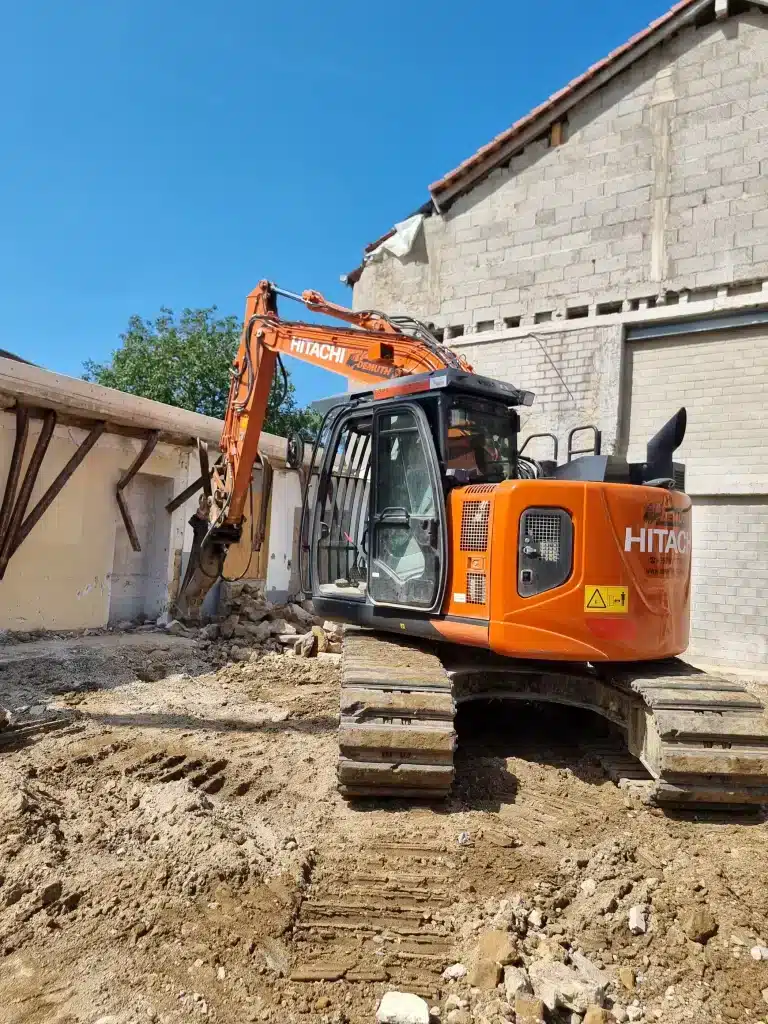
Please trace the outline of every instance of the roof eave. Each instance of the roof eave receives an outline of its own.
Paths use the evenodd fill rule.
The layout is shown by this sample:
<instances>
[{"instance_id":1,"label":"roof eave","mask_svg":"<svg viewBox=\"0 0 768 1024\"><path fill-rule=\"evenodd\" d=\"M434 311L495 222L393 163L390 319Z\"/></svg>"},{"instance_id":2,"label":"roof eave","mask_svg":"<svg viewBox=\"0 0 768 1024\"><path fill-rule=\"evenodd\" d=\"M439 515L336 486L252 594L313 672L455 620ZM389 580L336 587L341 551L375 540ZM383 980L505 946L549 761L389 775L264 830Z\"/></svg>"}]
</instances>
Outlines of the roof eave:
<instances>
[{"instance_id":1,"label":"roof eave","mask_svg":"<svg viewBox=\"0 0 768 1024\"><path fill-rule=\"evenodd\" d=\"M481 179L505 162L539 136L553 123L560 119L574 106L586 98L670 36L697 19L707 9L714 6L714 0L696 0L681 10L677 10L639 38L624 45L615 55L596 65L597 70L591 70L568 85L498 138L482 149L462 167L429 186L435 206L442 212L461 194L472 188Z\"/></svg>"}]
</instances>

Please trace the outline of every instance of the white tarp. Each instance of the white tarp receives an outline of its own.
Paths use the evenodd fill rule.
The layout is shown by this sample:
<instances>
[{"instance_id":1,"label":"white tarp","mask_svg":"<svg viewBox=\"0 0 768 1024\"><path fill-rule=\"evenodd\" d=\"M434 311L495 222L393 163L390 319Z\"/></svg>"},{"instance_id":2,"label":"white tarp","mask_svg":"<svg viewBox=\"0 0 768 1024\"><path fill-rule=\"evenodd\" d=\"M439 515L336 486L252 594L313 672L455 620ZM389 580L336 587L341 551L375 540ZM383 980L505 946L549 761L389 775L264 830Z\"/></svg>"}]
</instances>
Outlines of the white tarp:
<instances>
[{"instance_id":1,"label":"white tarp","mask_svg":"<svg viewBox=\"0 0 768 1024\"><path fill-rule=\"evenodd\" d=\"M366 262L372 262L382 259L385 253L401 258L407 255L411 250L421 228L424 218L423 214L417 214L395 225L393 234L384 241L366 257Z\"/></svg>"}]
</instances>

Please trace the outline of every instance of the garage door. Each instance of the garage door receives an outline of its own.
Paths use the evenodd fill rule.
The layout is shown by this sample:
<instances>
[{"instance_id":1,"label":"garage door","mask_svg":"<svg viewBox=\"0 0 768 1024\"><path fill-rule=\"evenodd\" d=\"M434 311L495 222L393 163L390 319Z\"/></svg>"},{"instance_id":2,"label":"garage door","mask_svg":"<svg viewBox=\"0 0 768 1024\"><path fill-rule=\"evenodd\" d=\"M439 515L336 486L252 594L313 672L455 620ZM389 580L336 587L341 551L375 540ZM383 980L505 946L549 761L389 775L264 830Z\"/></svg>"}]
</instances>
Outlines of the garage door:
<instances>
[{"instance_id":1,"label":"garage door","mask_svg":"<svg viewBox=\"0 0 768 1024\"><path fill-rule=\"evenodd\" d=\"M644 460L646 440L682 405L688 409L688 432L676 458L687 464L686 488L693 498L693 596L691 653L704 658L768 664L768 325L647 337L628 336L625 369L625 433L630 461Z\"/></svg>"}]
</instances>

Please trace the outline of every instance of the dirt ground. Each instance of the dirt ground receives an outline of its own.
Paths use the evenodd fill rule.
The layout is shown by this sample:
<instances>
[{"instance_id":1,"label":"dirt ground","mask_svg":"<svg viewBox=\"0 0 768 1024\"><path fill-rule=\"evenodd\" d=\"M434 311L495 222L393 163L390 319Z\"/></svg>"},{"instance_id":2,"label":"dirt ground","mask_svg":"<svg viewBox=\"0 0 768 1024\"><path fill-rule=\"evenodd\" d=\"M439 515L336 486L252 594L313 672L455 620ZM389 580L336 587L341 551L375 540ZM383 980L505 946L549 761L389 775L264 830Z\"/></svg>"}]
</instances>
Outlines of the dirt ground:
<instances>
[{"instance_id":1,"label":"dirt ground","mask_svg":"<svg viewBox=\"0 0 768 1024\"><path fill-rule=\"evenodd\" d=\"M216 668L210 648L189 639L147 635L117 640L0 649L0 705L38 720L66 708L73 717L66 727L31 734L22 746L0 747L0 1024L174 1024L191 1018L233 1024L246 1021L372 1023L381 994L390 989L421 994L443 1022L514 1022L513 998L493 977L487 987L473 969L489 931L507 933L509 962L529 967L576 961L605 983L609 1020L768 1021L768 961L757 960L752 950L768 942L768 828L763 819L663 814L618 790L579 744L596 724L573 710L476 705L461 709L455 793L444 807L346 803L335 791L338 668L327 663L270 653ZM632 907L641 907L646 932L632 934L627 918ZM471 975L447 982L441 972L456 962L468 966ZM549 1019L579 1022L583 1010Z\"/></svg>"}]
</instances>

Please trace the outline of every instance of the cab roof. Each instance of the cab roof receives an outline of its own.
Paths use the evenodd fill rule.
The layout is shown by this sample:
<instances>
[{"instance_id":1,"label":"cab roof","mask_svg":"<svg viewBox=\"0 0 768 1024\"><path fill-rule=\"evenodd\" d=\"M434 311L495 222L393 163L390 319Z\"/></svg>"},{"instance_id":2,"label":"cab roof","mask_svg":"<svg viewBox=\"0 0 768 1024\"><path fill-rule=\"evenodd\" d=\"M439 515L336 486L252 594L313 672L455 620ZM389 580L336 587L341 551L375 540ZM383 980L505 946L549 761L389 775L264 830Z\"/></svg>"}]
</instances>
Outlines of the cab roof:
<instances>
[{"instance_id":1,"label":"cab roof","mask_svg":"<svg viewBox=\"0 0 768 1024\"><path fill-rule=\"evenodd\" d=\"M313 402L312 408L324 415L332 408L343 405L354 405L432 391L449 391L502 402L509 406L529 406L533 404L535 394L520 389L509 383L451 368L447 368L426 373L403 376L381 382L370 388L343 393Z\"/></svg>"}]
</instances>

